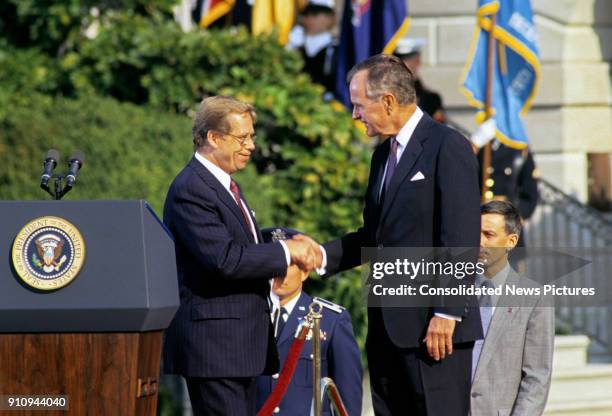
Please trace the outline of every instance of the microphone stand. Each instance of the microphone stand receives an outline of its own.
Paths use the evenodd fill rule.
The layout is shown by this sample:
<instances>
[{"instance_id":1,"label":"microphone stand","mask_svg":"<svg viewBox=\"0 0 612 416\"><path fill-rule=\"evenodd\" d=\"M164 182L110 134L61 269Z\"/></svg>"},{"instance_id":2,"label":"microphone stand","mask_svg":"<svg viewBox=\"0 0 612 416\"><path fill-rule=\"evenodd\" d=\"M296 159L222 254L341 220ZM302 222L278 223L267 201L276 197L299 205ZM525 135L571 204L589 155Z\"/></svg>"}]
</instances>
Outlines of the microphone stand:
<instances>
[{"instance_id":1,"label":"microphone stand","mask_svg":"<svg viewBox=\"0 0 612 416\"><path fill-rule=\"evenodd\" d=\"M71 190L73 186L67 183L62 187L62 180L65 179L65 175L55 175L55 174L51 177L54 181L54 191L51 190L48 184L41 183L41 188L51 195L55 200L59 200Z\"/></svg>"}]
</instances>

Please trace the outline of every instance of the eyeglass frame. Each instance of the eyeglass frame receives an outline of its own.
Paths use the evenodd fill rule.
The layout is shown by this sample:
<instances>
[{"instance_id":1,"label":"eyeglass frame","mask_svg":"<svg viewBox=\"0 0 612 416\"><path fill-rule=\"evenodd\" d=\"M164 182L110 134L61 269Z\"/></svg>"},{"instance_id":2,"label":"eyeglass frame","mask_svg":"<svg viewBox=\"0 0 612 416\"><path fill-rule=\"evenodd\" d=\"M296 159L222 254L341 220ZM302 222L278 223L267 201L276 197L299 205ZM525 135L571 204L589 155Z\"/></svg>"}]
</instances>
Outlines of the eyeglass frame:
<instances>
[{"instance_id":1,"label":"eyeglass frame","mask_svg":"<svg viewBox=\"0 0 612 416\"><path fill-rule=\"evenodd\" d=\"M216 131L218 134L231 136L233 138L242 146L246 145L247 140L251 140L254 146L255 144L257 139L257 135L255 133L251 135L252 134L248 134L243 136L237 136L230 133L220 132L221 131Z\"/></svg>"}]
</instances>

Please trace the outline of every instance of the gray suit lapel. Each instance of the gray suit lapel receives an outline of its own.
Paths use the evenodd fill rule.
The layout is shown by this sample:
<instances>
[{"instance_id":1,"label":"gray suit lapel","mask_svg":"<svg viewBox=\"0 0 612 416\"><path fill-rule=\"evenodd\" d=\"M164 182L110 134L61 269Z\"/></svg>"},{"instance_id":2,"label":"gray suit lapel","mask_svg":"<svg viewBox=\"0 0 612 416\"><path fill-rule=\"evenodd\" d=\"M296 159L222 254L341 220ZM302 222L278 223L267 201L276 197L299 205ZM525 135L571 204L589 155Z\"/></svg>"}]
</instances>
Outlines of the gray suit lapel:
<instances>
[{"instance_id":1,"label":"gray suit lapel","mask_svg":"<svg viewBox=\"0 0 612 416\"><path fill-rule=\"evenodd\" d=\"M494 358L496 353L498 354L500 350L498 343L501 336L509 327L523 306L524 296L510 296L502 295L498 300L495 312L491 321L481 353L474 378L473 385L477 382L484 368L486 368L490 360ZM504 285L519 285L519 276L511 269Z\"/></svg>"}]
</instances>

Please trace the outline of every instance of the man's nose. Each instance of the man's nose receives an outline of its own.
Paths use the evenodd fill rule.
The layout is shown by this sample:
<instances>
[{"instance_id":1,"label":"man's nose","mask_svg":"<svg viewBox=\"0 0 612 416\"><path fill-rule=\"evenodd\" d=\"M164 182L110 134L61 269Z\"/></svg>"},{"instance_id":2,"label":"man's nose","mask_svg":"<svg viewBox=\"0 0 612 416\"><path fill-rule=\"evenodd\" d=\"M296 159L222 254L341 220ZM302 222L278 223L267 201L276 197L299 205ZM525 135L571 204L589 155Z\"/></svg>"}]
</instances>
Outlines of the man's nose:
<instances>
[{"instance_id":1,"label":"man's nose","mask_svg":"<svg viewBox=\"0 0 612 416\"><path fill-rule=\"evenodd\" d=\"M352 117L355 121L356 120L360 119L360 115L356 107L353 107L352 113Z\"/></svg>"},{"instance_id":2,"label":"man's nose","mask_svg":"<svg viewBox=\"0 0 612 416\"><path fill-rule=\"evenodd\" d=\"M245 148L252 152L253 151L255 150L256 146L254 141L249 139L250 140L246 140L245 144Z\"/></svg>"}]
</instances>

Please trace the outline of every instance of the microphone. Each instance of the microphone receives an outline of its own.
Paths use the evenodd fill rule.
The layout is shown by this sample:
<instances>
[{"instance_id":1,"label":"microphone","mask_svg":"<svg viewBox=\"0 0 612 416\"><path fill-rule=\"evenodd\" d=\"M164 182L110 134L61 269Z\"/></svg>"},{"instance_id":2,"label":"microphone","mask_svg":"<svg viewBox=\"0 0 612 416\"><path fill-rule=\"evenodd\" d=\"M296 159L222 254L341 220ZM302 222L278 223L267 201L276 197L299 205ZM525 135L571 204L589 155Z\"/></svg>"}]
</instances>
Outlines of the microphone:
<instances>
[{"instance_id":1,"label":"microphone","mask_svg":"<svg viewBox=\"0 0 612 416\"><path fill-rule=\"evenodd\" d=\"M59 152L55 149L49 149L46 155L43 163L44 169L43 173L41 177L41 187L47 187L49 181L53 175L53 171L59 162L60 156Z\"/></svg>"},{"instance_id":2,"label":"microphone","mask_svg":"<svg viewBox=\"0 0 612 416\"><path fill-rule=\"evenodd\" d=\"M83 165L85 157L84 153L79 150L75 150L71 155L68 162L69 168L68 174L66 176L66 187L69 188L73 187L76 181L76 175L79 170Z\"/></svg>"}]
</instances>

